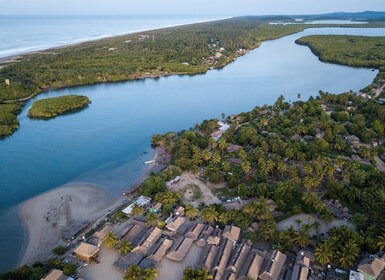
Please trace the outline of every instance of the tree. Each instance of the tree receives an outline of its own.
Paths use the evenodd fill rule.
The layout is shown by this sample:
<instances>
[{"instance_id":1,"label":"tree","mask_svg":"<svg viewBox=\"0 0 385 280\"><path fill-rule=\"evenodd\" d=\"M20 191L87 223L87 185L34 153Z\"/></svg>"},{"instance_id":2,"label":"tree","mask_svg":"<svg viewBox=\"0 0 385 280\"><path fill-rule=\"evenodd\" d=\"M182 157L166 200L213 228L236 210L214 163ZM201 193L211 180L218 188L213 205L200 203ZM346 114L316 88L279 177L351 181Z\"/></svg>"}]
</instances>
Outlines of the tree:
<instances>
[{"instance_id":1,"label":"tree","mask_svg":"<svg viewBox=\"0 0 385 280\"><path fill-rule=\"evenodd\" d=\"M299 231L298 231L296 236L294 237L293 242L295 244L302 248L308 246L310 243L309 232L306 230L301 230Z\"/></svg>"},{"instance_id":2,"label":"tree","mask_svg":"<svg viewBox=\"0 0 385 280\"><path fill-rule=\"evenodd\" d=\"M66 248L63 246L58 246L53 249L52 250L53 253L59 256L64 254L66 252Z\"/></svg>"},{"instance_id":3,"label":"tree","mask_svg":"<svg viewBox=\"0 0 385 280\"><path fill-rule=\"evenodd\" d=\"M328 239L322 243L318 243L316 249L315 247L315 252L314 254L316 259L320 264L325 265L333 260L333 250L331 241Z\"/></svg>"},{"instance_id":4,"label":"tree","mask_svg":"<svg viewBox=\"0 0 385 280\"><path fill-rule=\"evenodd\" d=\"M204 149L202 152L202 156L201 156L204 161L208 162L211 158L211 154L209 150L208 149Z\"/></svg>"},{"instance_id":5,"label":"tree","mask_svg":"<svg viewBox=\"0 0 385 280\"><path fill-rule=\"evenodd\" d=\"M196 269L196 270L191 267L187 267L184 271L182 280L208 280L213 279L213 276L209 274L208 270L206 269Z\"/></svg>"},{"instance_id":6,"label":"tree","mask_svg":"<svg viewBox=\"0 0 385 280\"><path fill-rule=\"evenodd\" d=\"M347 269L351 268L354 264L356 260L359 255L360 250L357 244L354 239L349 239L344 246L341 246L337 252L335 258L335 263L345 269Z\"/></svg>"},{"instance_id":7,"label":"tree","mask_svg":"<svg viewBox=\"0 0 385 280\"><path fill-rule=\"evenodd\" d=\"M131 213L131 215L135 217L143 215L145 211L145 209L136 203L135 203L132 208Z\"/></svg>"},{"instance_id":8,"label":"tree","mask_svg":"<svg viewBox=\"0 0 385 280\"><path fill-rule=\"evenodd\" d=\"M209 206L204 208L201 212L201 213L200 217L205 221L211 223L213 223L217 221L219 217L218 217L219 215L217 211L213 205L211 205Z\"/></svg>"},{"instance_id":9,"label":"tree","mask_svg":"<svg viewBox=\"0 0 385 280\"><path fill-rule=\"evenodd\" d=\"M103 244L109 248L111 248L115 247L118 243L119 242L118 237L111 232L109 233L108 233L103 242Z\"/></svg>"},{"instance_id":10,"label":"tree","mask_svg":"<svg viewBox=\"0 0 385 280\"><path fill-rule=\"evenodd\" d=\"M135 266L131 266L128 268L124 277L124 280L152 280L156 278L157 278L158 275L156 269L152 268L142 269L137 265L133 265Z\"/></svg>"},{"instance_id":11,"label":"tree","mask_svg":"<svg viewBox=\"0 0 385 280\"><path fill-rule=\"evenodd\" d=\"M77 266L74 264L70 263L63 265L63 273L68 276L74 275L77 269Z\"/></svg>"},{"instance_id":12,"label":"tree","mask_svg":"<svg viewBox=\"0 0 385 280\"><path fill-rule=\"evenodd\" d=\"M383 234L382 235L378 237L377 244L377 245L379 249L379 250L384 251L385 249L385 233Z\"/></svg>"},{"instance_id":13,"label":"tree","mask_svg":"<svg viewBox=\"0 0 385 280\"><path fill-rule=\"evenodd\" d=\"M189 217L190 220L196 217L198 213L198 210L192 205L187 205L184 212L187 217Z\"/></svg>"},{"instance_id":14,"label":"tree","mask_svg":"<svg viewBox=\"0 0 385 280\"><path fill-rule=\"evenodd\" d=\"M146 224L149 226L153 226L158 223L157 222L157 221L159 217L157 214L153 213L148 213L146 217Z\"/></svg>"},{"instance_id":15,"label":"tree","mask_svg":"<svg viewBox=\"0 0 385 280\"><path fill-rule=\"evenodd\" d=\"M131 242L123 240L122 239L119 243L119 253L123 254L127 254L128 253L132 250L132 246Z\"/></svg>"}]
</instances>

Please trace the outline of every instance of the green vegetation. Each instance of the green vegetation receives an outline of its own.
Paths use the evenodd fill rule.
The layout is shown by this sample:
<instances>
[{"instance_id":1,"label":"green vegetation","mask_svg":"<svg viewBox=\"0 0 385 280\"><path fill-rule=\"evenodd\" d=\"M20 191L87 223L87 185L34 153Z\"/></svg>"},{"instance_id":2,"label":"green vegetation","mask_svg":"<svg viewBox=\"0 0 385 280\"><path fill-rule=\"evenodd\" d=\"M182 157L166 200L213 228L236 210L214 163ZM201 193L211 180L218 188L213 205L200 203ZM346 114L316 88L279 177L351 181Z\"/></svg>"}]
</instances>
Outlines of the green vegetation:
<instances>
[{"instance_id":1,"label":"green vegetation","mask_svg":"<svg viewBox=\"0 0 385 280\"><path fill-rule=\"evenodd\" d=\"M157 270L154 268L141 269L138 265L133 265L135 266L130 266L127 270L125 275L124 280L152 280L157 278Z\"/></svg>"},{"instance_id":2,"label":"green vegetation","mask_svg":"<svg viewBox=\"0 0 385 280\"><path fill-rule=\"evenodd\" d=\"M182 280L206 280L213 279L213 276L209 274L208 270L206 269L194 269L191 267L186 267L183 272L183 276Z\"/></svg>"},{"instance_id":3,"label":"green vegetation","mask_svg":"<svg viewBox=\"0 0 385 280\"><path fill-rule=\"evenodd\" d=\"M19 123L17 118L17 114L21 111L21 107L23 107L19 104L0 104L0 137L5 136L11 135L19 126Z\"/></svg>"},{"instance_id":4,"label":"green vegetation","mask_svg":"<svg viewBox=\"0 0 385 280\"><path fill-rule=\"evenodd\" d=\"M68 95L69 96L64 96L44 99L34 102L31 108L28 112L29 117L34 118L52 118L59 115L67 112L72 111L86 107L91 101L86 96Z\"/></svg>"},{"instance_id":5,"label":"green vegetation","mask_svg":"<svg viewBox=\"0 0 385 280\"><path fill-rule=\"evenodd\" d=\"M64 254L67 250L66 247L62 246L58 246L52 249L52 253L53 253L59 256Z\"/></svg>"}]
</instances>

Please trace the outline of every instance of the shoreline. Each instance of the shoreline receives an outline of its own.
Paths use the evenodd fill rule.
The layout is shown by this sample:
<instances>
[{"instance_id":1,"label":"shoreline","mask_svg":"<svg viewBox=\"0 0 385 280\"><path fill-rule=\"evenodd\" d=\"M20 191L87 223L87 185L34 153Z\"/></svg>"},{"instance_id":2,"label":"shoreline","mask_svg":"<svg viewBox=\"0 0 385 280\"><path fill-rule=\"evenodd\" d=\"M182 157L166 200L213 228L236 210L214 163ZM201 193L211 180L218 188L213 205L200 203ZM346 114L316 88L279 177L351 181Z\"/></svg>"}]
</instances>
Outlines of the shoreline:
<instances>
[{"instance_id":1,"label":"shoreline","mask_svg":"<svg viewBox=\"0 0 385 280\"><path fill-rule=\"evenodd\" d=\"M181 27L196 24L206 23L224 20L233 18L235 16L229 16L227 17L221 17L219 18L200 21L188 23L180 23L169 25L161 26L157 26L152 28L144 29L133 30L125 32L119 34L107 35L102 35L96 38L90 38L81 39L77 42L70 42L65 44L55 45L50 47L23 52L14 54L7 55L0 58L0 64L17 62L23 57L21 56L37 54L41 52L52 51L68 47L76 46L80 45L84 43L100 41L105 39L109 39L117 37L136 34L136 33L154 31L168 28ZM0 65L0 69L2 68Z\"/></svg>"},{"instance_id":2,"label":"shoreline","mask_svg":"<svg viewBox=\"0 0 385 280\"><path fill-rule=\"evenodd\" d=\"M126 198L119 196L115 197L110 194L100 185L94 183L82 182L71 182L38 195L23 202L18 206L18 213L23 230L24 238L19 254L17 262L17 266L32 264L37 261L42 261L52 256L51 250L59 244L67 245L60 237L63 229L74 221L81 222L86 221L92 224L105 215L108 211L120 206ZM159 149L155 148L152 158L156 162L147 165L143 175L138 178L133 184L127 187L132 195L140 185L150 174L152 169L158 164L156 161L159 156Z\"/></svg>"}]
</instances>

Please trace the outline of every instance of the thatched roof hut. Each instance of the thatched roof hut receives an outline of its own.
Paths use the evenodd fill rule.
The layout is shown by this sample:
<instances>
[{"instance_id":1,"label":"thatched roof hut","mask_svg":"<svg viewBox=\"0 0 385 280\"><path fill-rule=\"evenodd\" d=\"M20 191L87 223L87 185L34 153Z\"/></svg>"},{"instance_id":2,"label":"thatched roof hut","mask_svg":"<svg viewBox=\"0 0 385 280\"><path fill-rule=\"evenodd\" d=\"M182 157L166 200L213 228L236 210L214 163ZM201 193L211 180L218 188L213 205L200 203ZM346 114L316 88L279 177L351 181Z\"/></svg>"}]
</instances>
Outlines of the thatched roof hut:
<instances>
[{"instance_id":1,"label":"thatched roof hut","mask_svg":"<svg viewBox=\"0 0 385 280\"><path fill-rule=\"evenodd\" d=\"M238 241L238 240L240 236L241 229L238 227L230 225L226 225L224 230L223 231L223 235L222 233L223 238L227 238L231 240L232 241Z\"/></svg>"},{"instance_id":2,"label":"thatched roof hut","mask_svg":"<svg viewBox=\"0 0 385 280\"><path fill-rule=\"evenodd\" d=\"M45 277L41 278L41 280L67 280L68 278L63 272L62 270L54 269L50 271Z\"/></svg>"},{"instance_id":3,"label":"thatched roof hut","mask_svg":"<svg viewBox=\"0 0 385 280\"><path fill-rule=\"evenodd\" d=\"M99 239L99 244L103 243L104 240L108 234L108 233L112 232L113 226L109 224L107 224L103 226L99 231L95 232L93 236Z\"/></svg>"},{"instance_id":4,"label":"thatched roof hut","mask_svg":"<svg viewBox=\"0 0 385 280\"><path fill-rule=\"evenodd\" d=\"M161 236L163 231L157 227L155 227L145 235L142 239L132 251L134 253L143 254L141 255L146 255L151 247L158 241Z\"/></svg>"},{"instance_id":5,"label":"thatched roof hut","mask_svg":"<svg viewBox=\"0 0 385 280\"><path fill-rule=\"evenodd\" d=\"M364 274L366 280L367 276L365 275L368 275L373 278L378 278L381 273L385 268L385 260L382 258L374 257L370 257L372 258L366 258L361 261L358 267L358 272L360 272Z\"/></svg>"},{"instance_id":6,"label":"thatched roof hut","mask_svg":"<svg viewBox=\"0 0 385 280\"><path fill-rule=\"evenodd\" d=\"M175 261L182 261L183 259L186 255L191 247L193 243L193 239L185 237L179 237L176 241L172 247L170 251L167 255L168 258Z\"/></svg>"},{"instance_id":7,"label":"thatched roof hut","mask_svg":"<svg viewBox=\"0 0 385 280\"><path fill-rule=\"evenodd\" d=\"M141 261L143 257L142 255L130 252L126 255L121 255L117 261L115 261L113 265L123 271L125 271L131 266L138 265L140 261Z\"/></svg>"},{"instance_id":8,"label":"thatched roof hut","mask_svg":"<svg viewBox=\"0 0 385 280\"><path fill-rule=\"evenodd\" d=\"M221 279L223 275L225 270L233 248L233 243L231 240L227 239L223 239L220 244L216 255L213 264L212 269L215 271L214 275L215 273L214 279Z\"/></svg>"},{"instance_id":9,"label":"thatched roof hut","mask_svg":"<svg viewBox=\"0 0 385 280\"><path fill-rule=\"evenodd\" d=\"M218 247L216 246L207 244L204 248L200 256L198 266L200 268L206 269L209 271L211 271L213 263L215 259L216 253L217 255Z\"/></svg>"},{"instance_id":10,"label":"thatched roof hut","mask_svg":"<svg viewBox=\"0 0 385 280\"><path fill-rule=\"evenodd\" d=\"M235 273L239 272L247 257L251 248L250 246L244 243L236 246L232 253L230 257L230 259L227 265L227 270L229 270Z\"/></svg>"},{"instance_id":11,"label":"thatched roof hut","mask_svg":"<svg viewBox=\"0 0 385 280\"><path fill-rule=\"evenodd\" d=\"M196 241L201 233L205 226L205 225L201 223L197 223L184 235L187 237L191 238Z\"/></svg>"},{"instance_id":12,"label":"thatched roof hut","mask_svg":"<svg viewBox=\"0 0 385 280\"><path fill-rule=\"evenodd\" d=\"M166 228L170 231L174 233L178 230L185 221L185 218L183 217L178 217L175 219L166 226Z\"/></svg>"},{"instance_id":13,"label":"thatched roof hut","mask_svg":"<svg viewBox=\"0 0 385 280\"><path fill-rule=\"evenodd\" d=\"M207 239L207 244L217 245L221 242L222 238L222 230L220 229L214 229L210 236Z\"/></svg>"},{"instance_id":14,"label":"thatched roof hut","mask_svg":"<svg viewBox=\"0 0 385 280\"><path fill-rule=\"evenodd\" d=\"M173 240L166 238L161 238L163 239L159 239L155 245L153 246L149 252L148 258L149 258L157 262L160 262L165 255L167 251L171 248L174 242Z\"/></svg>"},{"instance_id":15,"label":"thatched roof hut","mask_svg":"<svg viewBox=\"0 0 385 280\"><path fill-rule=\"evenodd\" d=\"M209 225L205 225L205 226L198 238L198 240L196 242L197 246L202 247L203 247L207 244L207 240L209 236L210 236L214 229L213 227Z\"/></svg>"},{"instance_id":16,"label":"thatched roof hut","mask_svg":"<svg viewBox=\"0 0 385 280\"><path fill-rule=\"evenodd\" d=\"M74 252L79 259L89 262L96 258L99 252L99 248L96 246L83 242L81 242L77 248L75 248Z\"/></svg>"},{"instance_id":17,"label":"thatched roof hut","mask_svg":"<svg viewBox=\"0 0 385 280\"><path fill-rule=\"evenodd\" d=\"M273 250L265 259L261 269L262 273L258 277L262 280L277 280L279 275L280 275L281 271L286 260L286 255L277 250Z\"/></svg>"},{"instance_id":18,"label":"thatched roof hut","mask_svg":"<svg viewBox=\"0 0 385 280\"><path fill-rule=\"evenodd\" d=\"M243 265L238 274L238 279L241 280L246 280L256 278L260 273L261 268L264 260L264 257L259 254L254 250L251 250L246 258Z\"/></svg>"}]
</instances>

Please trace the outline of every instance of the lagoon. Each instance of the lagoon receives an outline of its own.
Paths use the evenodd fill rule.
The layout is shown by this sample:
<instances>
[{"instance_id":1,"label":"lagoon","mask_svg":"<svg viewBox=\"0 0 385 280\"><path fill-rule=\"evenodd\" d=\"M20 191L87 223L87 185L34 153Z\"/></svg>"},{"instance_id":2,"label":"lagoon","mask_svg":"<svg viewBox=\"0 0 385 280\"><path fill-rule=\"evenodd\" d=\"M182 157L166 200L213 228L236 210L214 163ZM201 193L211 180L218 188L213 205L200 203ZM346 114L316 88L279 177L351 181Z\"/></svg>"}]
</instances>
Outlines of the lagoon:
<instances>
[{"instance_id":1,"label":"lagoon","mask_svg":"<svg viewBox=\"0 0 385 280\"><path fill-rule=\"evenodd\" d=\"M307 47L296 45L295 40L299 37L316 34L338 34L376 36L385 36L385 29L345 28L310 28L305 31L276 40L265 42L259 48L240 58L222 69L210 71L204 75L163 77L158 79L151 79L114 83L108 83L47 91L27 103L19 117L21 126L12 136L0 141L0 158L1 162L0 175L0 221L2 225L0 236L0 271L8 269L15 265L18 260L24 237L23 231L17 217L17 205L27 199L68 182L80 181L99 184L113 196L118 196L121 190L133 184L144 172L143 162L151 158L150 138L153 134L190 128L205 119L220 118L221 113L230 114L251 110L256 105L271 104L282 94L287 100L296 101L299 92L302 99L317 95L319 90L339 93L351 90L356 91L371 83L377 72L370 69L354 68L324 63L320 62ZM39 99L68 94L85 95L91 99L92 103L88 108L78 113L62 116L46 121L29 119L27 113L33 102Z\"/></svg>"}]
</instances>

